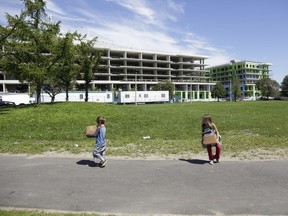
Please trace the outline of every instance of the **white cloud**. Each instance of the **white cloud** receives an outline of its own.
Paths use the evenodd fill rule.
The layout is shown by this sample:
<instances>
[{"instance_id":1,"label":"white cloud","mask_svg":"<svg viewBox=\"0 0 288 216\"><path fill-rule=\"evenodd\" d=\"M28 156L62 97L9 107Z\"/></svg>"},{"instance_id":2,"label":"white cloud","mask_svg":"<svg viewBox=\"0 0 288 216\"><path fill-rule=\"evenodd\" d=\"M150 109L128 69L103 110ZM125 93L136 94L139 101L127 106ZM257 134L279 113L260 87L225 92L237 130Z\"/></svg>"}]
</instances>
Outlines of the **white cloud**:
<instances>
[{"instance_id":1,"label":"white cloud","mask_svg":"<svg viewBox=\"0 0 288 216\"><path fill-rule=\"evenodd\" d=\"M176 29L175 24L167 21L172 21L177 23L178 15L184 13L184 5L172 0L162 1L108 0L106 2L115 4L128 10L128 14L123 15L121 9L114 11L105 11L105 14L95 8L90 7L84 3L76 7L74 4L70 7L61 5L60 3L56 4L57 1L47 0L47 8L53 17L54 21L61 21L61 31L64 33L77 31L82 34L87 34L88 38L98 37L97 46L114 48L129 49L133 49L146 51L171 53L208 56L209 58L206 62L210 65L221 64L229 62L231 58L227 54L225 49L217 47L206 38L200 36L188 30ZM157 5L152 5L155 1Z\"/></svg>"},{"instance_id":2,"label":"white cloud","mask_svg":"<svg viewBox=\"0 0 288 216\"><path fill-rule=\"evenodd\" d=\"M208 64L208 68L209 67L217 65L229 63L231 59L234 59L226 55L221 53L214 53L214 54L209 56L209 60L208 58L205 63Z\"/></svg>"},{"instance_id":3,"label":"white cloud","mask_svg":"<svg viewBox=\"0 0 288 216\"><path fill-rule=\"evenodd\" d=\"M159 28L154 28L138 20L131 20L124 17L114 17L113 19L97 16L97 19L87 19L87 21L82 18L85 24L80 27L82 28L74 29L83 34L87 34L88 38L98 37L97 46L114 48L131 49L156 52L176 53L194 55L203 55L213 58L213 61L210 61L209 64L219 63L223 63L230 59L226 54L225 50L217 48L206 39L191 32L179 32L172 30L171 31L167 30L171 26L166 26L166 30ZM60 27L71 30L72 29L68 22ZM88 11L86 11L86 17L93 17L95 16ZM73 21L71 25L76 24Z\"/></svg>"},{"instance_id":4,"label":"white cloud","mask_svg":"<svg viewBox=\"0 0 288 216\"><path fill-rule=\"evenodd\" d=\"M184 13L184 6L183 2L182 4L177 3L179 2L176 3L176 1L170 0L168 0L168 7L175 11L182 13Z\"/></svg>"},{"instance_id":5,"label":"white cloud","mask_svg":"<svg viewBox=\"0 0 288 216\"><path fill-rule=\"evenodd\" d=\"M20 14L22 7L23 9L23 5L20 1L14 2L16 1L0 0L1 7L0 8L0 21L1 25L2 23L6 25L6 15L7 13L13 16Z\"/></svg>"},{"instance_id":6,"label":"white cloud","mask_svg":"<svg viewBox=\"0 0 288 216\"><path fill-rule=\"evenodd\" d=\"M47 0L46 5L47 9L53 13L57 13L59 15L63 15L61 16L67 15L65 11L61 9L58 5L51 0Z\"/></svg>"},{"instance_id":7,"label":"white cloud","mask_svg":"<svg viewBox=\"0 0 288 216\"><path fill-rule=\"evenodd\" d=\"M110 0L113 2L123 7L140 16L149 23L154 23L156 19L155 17L156 13L156 12L145 4L145 1L126 0L116 0L114 1Z\"/></svg>"}]
</instances>

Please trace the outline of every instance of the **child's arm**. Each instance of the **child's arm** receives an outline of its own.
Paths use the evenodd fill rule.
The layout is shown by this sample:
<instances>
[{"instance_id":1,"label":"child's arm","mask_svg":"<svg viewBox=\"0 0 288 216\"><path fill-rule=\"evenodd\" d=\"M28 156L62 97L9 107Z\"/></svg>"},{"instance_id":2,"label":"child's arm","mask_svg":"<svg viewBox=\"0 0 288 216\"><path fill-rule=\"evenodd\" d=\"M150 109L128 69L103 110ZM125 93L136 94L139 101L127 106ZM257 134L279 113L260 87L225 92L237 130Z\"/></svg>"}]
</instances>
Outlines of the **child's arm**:
<instances>
[{"instance_id":1,"label":"child's arm","mask_svg":"<svg viewBox=\"0 0 288 216\"><path fill-rule=\"evenodd\" d=\"M89 138L93 138L97 136L100 130L100 129L99 125L96 130L93 134L86 133L86 136Z\"/></svg>"},{"instance_id":2,"label":"child's arm","mask_svg":"<svg viewBox=\"0 0 288 216\"><path fill-rule=\"evenodd\" d=\"M215 124L213 124L213 125L216 135L217 141L219 138L219 132Z\"/></svg>"}]
</instances>

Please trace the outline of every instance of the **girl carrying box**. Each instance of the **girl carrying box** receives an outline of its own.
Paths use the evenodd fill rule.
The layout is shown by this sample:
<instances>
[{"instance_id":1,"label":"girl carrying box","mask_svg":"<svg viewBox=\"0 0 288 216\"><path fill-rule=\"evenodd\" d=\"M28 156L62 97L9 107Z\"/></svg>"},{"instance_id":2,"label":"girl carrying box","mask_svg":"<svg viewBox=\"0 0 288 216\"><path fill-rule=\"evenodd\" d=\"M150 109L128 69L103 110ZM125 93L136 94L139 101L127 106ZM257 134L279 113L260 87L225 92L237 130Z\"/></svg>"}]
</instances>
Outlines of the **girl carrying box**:
<instances>
[{"instance_id":1,"label":"girl carrying box","mask_svg":"<svg viewBox=\"0 0 288 216\"><path fill-rule=\"evenodd\" d=\"M215 163L219 163L220 156L221 150L221 145L220 141L221 135L220 137L219 132L216 126L212 121L211 115L207 114L202 117L202 143L207 149L209 160L209 164L213 165L215 161ZM216 138L215 143L204 145L204 136L207 134L215 134L216 136ZM216 148L216 153L214 156L212 152L212 147L215 146Z\"/></svg>"}]
</instances>

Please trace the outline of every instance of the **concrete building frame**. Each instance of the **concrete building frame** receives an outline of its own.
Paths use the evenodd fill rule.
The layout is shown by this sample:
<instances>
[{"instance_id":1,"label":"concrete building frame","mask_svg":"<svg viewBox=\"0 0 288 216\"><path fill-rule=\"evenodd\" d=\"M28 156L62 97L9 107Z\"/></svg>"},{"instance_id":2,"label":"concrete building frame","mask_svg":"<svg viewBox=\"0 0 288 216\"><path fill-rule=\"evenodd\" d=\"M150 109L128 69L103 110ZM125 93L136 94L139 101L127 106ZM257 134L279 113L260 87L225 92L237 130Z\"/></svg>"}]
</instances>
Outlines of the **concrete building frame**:
<instances>
[{"instance_id":1,"label":"concrete building frame","mask_svg":"<svg viewBox=\"0 0 288 216\"><path fill-rule=\"evenodd\" d=\"M138 91L149 91L160 82L171 81L175 86L175 96L176 100L186 101L201 100L211 100L211 86L215 86L215 82L211 82L209 75L210 71L204 68L208 65L204 63L208 57L204 56L200 56L177 54L165 53L147 52L132 50L127 50L104 48L95 48L101 51L101 62L97 71L94 72L94 78L90 84L90 89L98 91L119 91L117 90L129 91L137 88ZM22 83L8 76L4 73L0 71L0 92L29 92L29 87L28 83ZM83 90L84 86L84 80L77 80L77 90Z\"/></svg>"},{"instance_id":2,"label":"concrete building frame","mask_svg":"<svg viewBox=\"0 0 288 216\"><path fill-rule=\"evenodd\" d=\"M270 76L270 71L269 67L273 65L271 63L267 63L251 61L243 60L245 61L239 61L231 60L230 63L209 67L206 69L210 70L210 75L211 79L215 82L221 82L224 86L227 91L229 97L234 98L233 91L232 93L233 85L231 81L232 77L235 76L239 79L241 87L242 97L251 97L255 98L260 96L261 92L256 88L256 82L259 80Z\"/></svg>"}]
</instances>

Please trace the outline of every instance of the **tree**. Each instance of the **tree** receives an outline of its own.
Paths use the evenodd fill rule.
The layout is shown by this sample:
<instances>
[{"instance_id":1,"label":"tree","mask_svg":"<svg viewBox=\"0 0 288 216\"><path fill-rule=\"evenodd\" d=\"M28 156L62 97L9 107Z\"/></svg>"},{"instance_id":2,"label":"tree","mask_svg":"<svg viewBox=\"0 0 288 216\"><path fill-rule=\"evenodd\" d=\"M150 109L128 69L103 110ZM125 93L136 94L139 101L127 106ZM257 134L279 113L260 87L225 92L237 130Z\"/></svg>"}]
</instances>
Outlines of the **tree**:
<instances>
[{"instance_id":1,"label":"tree","mask_svg":"<svg viewBox=\"0 0 288 216\"><path fill-rule=\"evenodd\" d=\"M53 45L60 31L60 22L56 23L51 23L47 18L45 11L46 2L43 0L23 0L26 9L18 16L11 16L7 13L7 18L8 26L2 31L6 33L6 35L3 39L1 35L1 42L5 49L3 56L0 63L4 71L13 75L14 77L22 82L26 81L35 86L36 87L37 103L40 103L40 96L43 85L47 77L47 74L52 66L59 60L59 56L55 56L52 51Z\"/></svg>"},{"instance_id":2,"label":"tree","mask_svg":"<svg viewBox=\"0 0 288 216\"><path fill-rule=\"evenodd\" d=\"M279 97L280 95L280 85L276 80L272 80L272 96L275 97Z\"/></svg>"},{"instance_id":3,"label":"tree","mask_svg":"<svg viewBox=\"0 0 288 216\"><path fill-rule=\"evenodd\" d=\"M173 98L175 89L175 85L172 82L168 81L164 81L166 82L161 82L154 86L153 87L152 89L156 91L159 90L165 90L169 91L169 94L170 98Z\"/></svg>"},{"instance_id":4,"label":"tree","mask_svg":"<svg viewBox=\"0 0 288 216\"><path fill-rule=\"evenodd\" d=\"M77 60L80 67L80 73L82 77L82 78L85 82L85 102L89 102L88 101L89 86L94 77L94 72L96 72L98 68L98 66L101 60L101 53L100 51L95 49L94 46L95 41L96 42L97 38L94 38L90 40L87 40L85 34L84 36L78 35L78 40L79 38L80 43L78 47L79 53L78 60Z\"/></svg>"},{"instance_id":5,"label":"tree","mask_svg":"<svg viewBox=\"0 0 288 216\"><path fill-rule=\"evenodd\" d=\"M241 85L240 81L236 75L234 75L232 79L232 89L234 97L234 101L236 102L238 98L242 97L241 96Z\"/></svg>"},{"instance_id":6,"label":"tree","mask_svg":"<svg viewBox=\"0 0 288 216\"><path fill-rule=\"evenodd\" d=\"M256 82L256 87L261 91L262 95L263 96L264 96L268 99L270 98L268 97L278 96L279 94L279 89L280 87L277 81L269 79L271 78L267 78L269 77L261 79Z\"/></svg>"},{"instance_id":7,"label":"tree","mask_svg":"<svg viewBox=\"0 0 288 216\"><path fill-rule=\"evenodd\" d=\"M288 97L288 75L286 75L283 80L281 84L281 96Z\"/></svg>"},{"instance_id":8,"label":"tree","mask_svg":"<svg viewBox=\"0 0 288 216\"><path fill-rule=\"evenodd\" d=\"M226 93L225 87L224 86L221 82L217 82L213 89L211 91L213 97L218 98L218 103L219 101L219 99L223 97L225 97Z\"/></svg>"},{"instance_id":9,"label":"tree","mask_svg":"<svg viewBox=\"0 0 288 216\"><path fill-rule=\"evenodd\" d=\"M48 94L51 98L51 100L52 104L55 100L56 95L60 93L62 91L62 87L59 78L58 80L56 75L57 73L57 69L59 68L51 68L48 76L43 84L43 86L42 88L44 92Z\"/></svg>"},{"instance_id":10,"label":"tree","mask_svg":"<svg viewBox=\"0 0 288 216\"><path fill-rule=\"evenodd\" d=\"M76 47L74 44L75 37L78 34L74 33L66 33L65 37L63 38L59 38L58 43L55 49L55 53L58 53L58 56L61 56L59 62L52 67L54 70L56 72L51 74L57 79L54 79L61 88L61 91L64 87L66 94L66 101L69 101L69 90L70 88L76 81L77 76L79 72L79 65L76 64Z\"/></svg>"}]
</instances>

